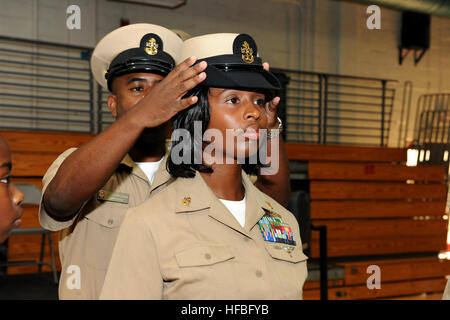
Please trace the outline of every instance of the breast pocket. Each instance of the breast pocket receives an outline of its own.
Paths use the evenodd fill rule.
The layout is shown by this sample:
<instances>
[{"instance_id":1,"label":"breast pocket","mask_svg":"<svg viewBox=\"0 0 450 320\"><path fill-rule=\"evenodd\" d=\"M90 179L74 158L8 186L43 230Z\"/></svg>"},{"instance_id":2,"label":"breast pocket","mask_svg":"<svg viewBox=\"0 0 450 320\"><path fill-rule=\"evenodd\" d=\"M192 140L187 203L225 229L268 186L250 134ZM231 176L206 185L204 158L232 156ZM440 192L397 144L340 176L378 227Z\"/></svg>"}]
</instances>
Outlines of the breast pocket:
<instances>
[{"instance_id":1,"label":"breast pocket","mask_svg":"<svg viewBox=\"0 0 450 320\"><path fill-rule=\"evenodd\" d=\"M85 216L86 228L86 261L89 266L95 268L95 269L106 270L110 260L112 253L118 234L121 225L128 209L127 204L111 203L104 203Z\"/></svg>"},{"instance_id":2,"label":"breast pocket","mask_svg":"<svg viewBox=\"0 0 450 320\"><path fill-rule=\"evenodd\" d=\"M236 289L236 273L234 261L235 257L231 247L226 245L220 245L209 244L205 245L199 245L181 250L175 253L175 258L178 268L180 277L176 286L183 288L183 297L194 297L197 299L215 299L227 292L234 292Z\"/></svg>"},{"instance_id":3,"label":"breast pocket","mask_svg":"<svg viewBox=\"0 0 450 320\"><path fill-rule=\"evenodd\" d=\"M267 244L266 249L272 258L275 259L293 263L300 263L298 262L306 261L308 258L302 251L298 246L294 247L293 246L281 245L268 245Z\"/></svg>"},{"instance_id":4,"label":"breast pocket","mask_svg":"<svg viewBox=\"0 0 450 320\"><path fill-rule=\"evenodd\" d=\"M304 254L299 246L275 245L266 245L266 249L270 256L273 267L271 269L279 284L280 288L284 288L280 294L285 299L302 299L303 286L307 276L307 269L306 260L309 258Z\"/></svg>"},{"instance_id":5,"label":"breast pocket","mask_svg":"<svg viewBox=\"0 0 450 320\"><path fill-rule=\"evenodd\" d=\"M202 245L182 250L176 253L175 256L179 267L186 267L207 266L212 265L232 259L235 257L230 247L221 245Z\"/></svg>"}]
</instances>

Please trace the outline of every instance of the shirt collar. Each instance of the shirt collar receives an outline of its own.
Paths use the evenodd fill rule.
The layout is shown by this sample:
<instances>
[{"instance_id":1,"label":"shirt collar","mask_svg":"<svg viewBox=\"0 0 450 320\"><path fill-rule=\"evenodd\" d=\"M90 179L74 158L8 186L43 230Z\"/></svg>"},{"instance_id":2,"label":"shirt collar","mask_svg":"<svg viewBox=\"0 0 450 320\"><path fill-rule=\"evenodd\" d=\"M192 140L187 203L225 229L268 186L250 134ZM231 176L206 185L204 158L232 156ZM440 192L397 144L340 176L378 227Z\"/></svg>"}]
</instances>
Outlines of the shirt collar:
<instances>
[{"instance_id":1,"label":"shirt collar","mask_svg":"<svg viewBox=\"0 0 450 320\"><path fill-rule=\"evenodd\" d=\"M244 229L226 208L218 199L203 179L200 173L196 172L195 178L177 178L182 179L186 182L178 184L175 202L175 213L181 213L194 212L210 208L209 216L230 227L248 236L248 232L254 227L267 211L273 211L274 201L269 197L257 189L250 180L244 171L242 171L242 181L245 189L246 197L246 203L256 203L256 206L246 205L246 221Z\"/></svg>"},{"instance_id":2,"label":"shirt collar","mask_svg":"<svg viewBox=\"0 0 450 320\"><path fill-rule=\"evenodd\" d=\"M151 191L157 188L171 179L171 175L167 172L166 167L167 158L168 154L166 154L163 158L159 167L155 174L153 181L151 185ZM147 176L133 160L128 153L126 154L119 164L124 165L131 169L131 173L144 180L150 185L150 183Z\"/></svg>"}]
</instances>

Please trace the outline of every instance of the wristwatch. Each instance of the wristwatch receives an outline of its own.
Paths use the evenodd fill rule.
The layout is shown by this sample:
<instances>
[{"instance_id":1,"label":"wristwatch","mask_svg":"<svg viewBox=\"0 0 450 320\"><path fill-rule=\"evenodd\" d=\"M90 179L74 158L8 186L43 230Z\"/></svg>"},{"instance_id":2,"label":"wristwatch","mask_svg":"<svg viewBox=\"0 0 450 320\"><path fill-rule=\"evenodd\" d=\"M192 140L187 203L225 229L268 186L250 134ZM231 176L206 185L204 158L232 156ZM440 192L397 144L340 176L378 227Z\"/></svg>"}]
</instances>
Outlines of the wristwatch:
<instances>
[{"instance_id":1,"label":"wristwatch","mask_svg":"<svg viewBox=\"0 0 450 320\"><path fill-rule=\"evenodd\" d=\"M281 120L278 116L277 118L277 122L278 120L279 125L277 129L269 130L268 129L267 135L267 139L277 138L282 131L283 127L283 125Z\"/></svg>"}]
</instances>

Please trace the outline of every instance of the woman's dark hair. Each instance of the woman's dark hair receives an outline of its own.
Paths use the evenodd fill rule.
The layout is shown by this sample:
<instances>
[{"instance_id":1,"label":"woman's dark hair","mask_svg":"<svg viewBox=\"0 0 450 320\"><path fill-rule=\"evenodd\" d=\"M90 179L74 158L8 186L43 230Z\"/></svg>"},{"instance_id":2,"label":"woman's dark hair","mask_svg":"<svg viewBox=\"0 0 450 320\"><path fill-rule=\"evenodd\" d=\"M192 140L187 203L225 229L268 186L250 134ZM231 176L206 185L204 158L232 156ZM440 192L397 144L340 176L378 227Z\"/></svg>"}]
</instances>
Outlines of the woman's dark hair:
<instances>
[{"instance_id":1,"label":"woman's dark hair","mask_svg":"<svg viewBox=\"0 0 450 320\"><path fill-rule=\"evenodd\" d=\"M188 108L181 111L173 118L173 130L170 153L167 162L167 171L174 177L178 177L191 178L195 176L195 171L210 173L214 171L212 168L203 164L202 159L197 158L202 156L203 144L203 135L210 121L210 107L208 97L209 87L196 87L187 93L185 97L198 96L198 101L193 105ZM259 173L259 170L263 165L259 163L259 156L257 164L243 164L242 167L246 173L255 175ZM202 125L202 139L195 139L194 133L195 121L200 121ZM184 159L181 163L174 162L172 151L179 150L177 157ZM178 129L186 129L190 136L190 139L182 138ZM183 154L185 150L189 155ZM186 159L188 155L190 159Z\"/></svg>"}]
</instances>

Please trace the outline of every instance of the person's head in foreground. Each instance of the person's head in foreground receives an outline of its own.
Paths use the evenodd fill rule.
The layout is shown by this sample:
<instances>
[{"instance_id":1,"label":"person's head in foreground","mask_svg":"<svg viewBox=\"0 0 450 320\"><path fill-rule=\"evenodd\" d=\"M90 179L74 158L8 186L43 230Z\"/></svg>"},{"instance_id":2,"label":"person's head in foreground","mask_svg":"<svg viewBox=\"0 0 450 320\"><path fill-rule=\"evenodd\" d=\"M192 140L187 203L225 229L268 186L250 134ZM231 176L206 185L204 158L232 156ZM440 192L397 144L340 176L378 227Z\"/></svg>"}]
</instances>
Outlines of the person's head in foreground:
<instances>
[{"instance_id":1,"label":"person's head in foreground","mask_svg":"<svg viewBox=\"0 0 450 320\"><path fill-rule=\"evenodd\" d=\"M280 83L274 75L263 68L262 61L258 55L256 43L251 36L244 34L223 33L206 35L189 39L184 42L181 57L196 55L200 61L206 61L208 65L206 72L207 76L205 80L188 94L198 96L198 102L194 105L178 114L174 120L174 133L172 137L172 149L171 156L168 162L168 170L174 177L193 177L196 171L207 173L213 172L216 166L224 164L240 164L247 173L256 174L263 164L258 150L260 146L267 138L266 133L268 121L265 109L266 103L272 99L280 88ZM190 139L186 138L188 131Z\"/></svg>"},{"instance_id":2,"label":"person's head in foreground","mask_svg":"<svg viewBox=\"0 0 450 320\"><path fill-rule=\"evenodd\" d=\"M10 234L11 230L20 226L22 214L22 210L20 205L24 198L24 196L14 185L10 180L10 175L12 167L11 154L9 147L5 140L0 135L0 243L4 242Z\"/></svg>"}]
</instances>

